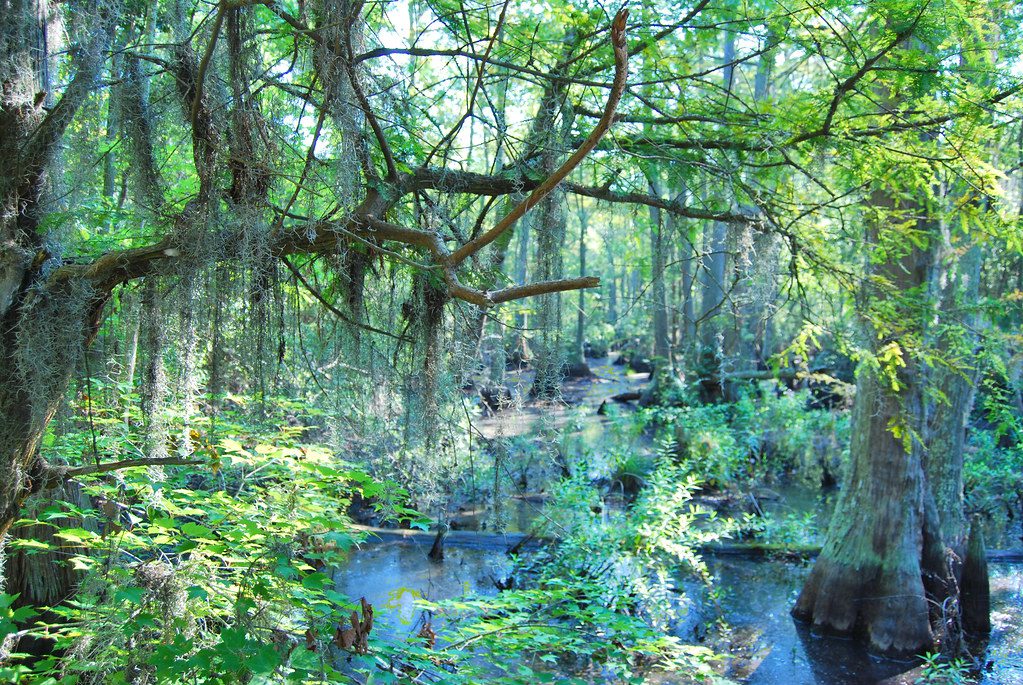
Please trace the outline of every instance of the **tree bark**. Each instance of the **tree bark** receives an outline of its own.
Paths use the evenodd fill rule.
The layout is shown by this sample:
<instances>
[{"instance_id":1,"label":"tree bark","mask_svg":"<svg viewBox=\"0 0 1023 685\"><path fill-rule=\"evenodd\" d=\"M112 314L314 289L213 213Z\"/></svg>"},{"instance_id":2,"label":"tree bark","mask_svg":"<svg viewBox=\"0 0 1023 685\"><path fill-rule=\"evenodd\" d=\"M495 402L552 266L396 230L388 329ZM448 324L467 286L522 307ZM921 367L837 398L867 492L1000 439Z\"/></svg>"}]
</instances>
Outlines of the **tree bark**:
<instances>
[{"instance_id":1,"label":"tree bark","mask_svg":"<svg viewBox=\"0 0 1023 685\"><path fill-rule=\"evenodd\" d=\"M46 293L38 288L52 262L39 226L46 211L43 198L49 172L64 132L90 92L100 71L105 41L110 39L109 14L97 13L99 26L81 27L89 42L78 47L73 60L74 75L59 101L51 98L52 54L60 34L60 13L45 0L11 0L4 4L4 20L0 35L0 214L0 482L0 536L8 530L26 496L46 479L46 464L36 454L44 428L57 409L86 337L93 336L106 297L92 292L87 285L72 278ZM54 329L41 329L49 317L56 317Z\"/></svg>"},{"instance_id":2,"label":"tree bark","mask_svg":"<svg viewBox=\"0 0 1023 685\"><path fill-rule=\"evenodd\" d=\"M561 293L553 293L537 298L536 322L540 332L536 346L537 352L534 362L535 374L529 394L537 399L551 400L559 398L564 374L564 360L561 348ZM566 235L567 222L564 191L556 189L542 200L537 209L533 226L536 235L535 272L540 280L559 279L563 272L562 253ZM545 95L533 129L538 135L538 142L545 138L546 144L541 155L541 164L545 175L551 174L557 167L556 152L570 132L573 118L571 108L562 108L565 93L563 84L554 84ZM579 36L573 35L566 37L566 57L572 53Z\"/></svg>"},{"instance_id":3,"label":"tree bark","mask_svg":"<svg viewBox=\"0 0 1023 685\"><path fill-rule=\"evenodd\" d=\"M576 320L575 339L568 362L568 374L575 378L588 377L593 375L586 361L584 349L585 343L585 324L586 320L585 303L585 294L581 289L578 294ZM579 224L579 240L578 245L579 273L582 277L586 272L587 249L586 240L589 215L580 198L576 213Z\"/></svg>"},{"instance_id":4,"label":"tree bark","mask_svg":"<svg viewBox=\"0 0 1023 685\"><path fill-rule=\"evenodd\" d=\"M893 377L861 364L852 419L851 461L821 555L793 608L793 615L824 631L862 634L872 649L888 655L910 655L932 650L938 642L958 644L959 591L966 545L966 522L963 515L962 466L965 425L974 396L968 372L942 368L928 377L920 366L918 354L904 344L917 333L949 361L948 345L927 338L925 322L936 314L903 297L929 285L933 294L946 279L940 266L947 257L947 232L939 232L920 204L899 202L886 191L875 191L871 201L891 233L907 217L915 217L915 230L928 239L926 247L900 247L896 237L881 238L881 223L875 224L867 247L885 246L887 254L872 271L886 287L865 285L860 307L893 305L895 313L882 328L865 327L875 356L883 344L898 345L905 365ZM939 297L942 315L950 313L958 288L954 285ZM945 400L928 408L927 385L945 392ZM969 257L961 264L968 273L965 282L976 282L976 266ZM970 588L986 584L987 580L969 577ZM905 338L893 335L891 329L900 327Z\"/></svg>"},{"instance_id":5,"label":"tree bark","mask_svg":"<svg viewBox=\"0 0 1023 685\"><path fill-rule=\"evenodd\" d=\"M884 654L918 654L931 648L933 642L923 578L926 479L919 449L906 450L903 441L892 434L890 423L901 419L903 411L913 412L914 408L903 406L915 393L894 394L870 369L861 369L852 419L854 428L850 452L851 464L827 534L825 545L797 600L792 615L827 633L865 635L871 647Z\"/></svg>"}]
</instances>

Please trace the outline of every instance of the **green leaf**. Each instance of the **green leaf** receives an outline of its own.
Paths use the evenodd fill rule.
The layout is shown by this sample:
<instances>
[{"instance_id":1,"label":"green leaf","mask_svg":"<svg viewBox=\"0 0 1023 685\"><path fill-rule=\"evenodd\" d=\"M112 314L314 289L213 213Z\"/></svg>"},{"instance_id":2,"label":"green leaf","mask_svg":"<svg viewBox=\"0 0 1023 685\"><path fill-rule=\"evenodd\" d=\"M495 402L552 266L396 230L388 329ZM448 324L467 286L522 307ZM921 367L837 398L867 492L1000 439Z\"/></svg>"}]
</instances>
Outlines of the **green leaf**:
<instances>
[{"instance_id":1,"label":"green leaf","mask_svg":"<svg viewBox=\"0 0 1023 685\"><path fill-rule=\"evenodd\" d=\"M199 599L206 600L209 596L207 590L200 586L196 585L192 585L187 588L186 592L189 599Z\"/></svg>"},{"instance_id":2,"label":"green leaf","mask_svg":"<svg viewBox=\"0 0 1023 685\"><path fill-rule=\"evenodd\" d=\"M91 531L81 528L68 528L54 534L55 537L65 540L71 543L86 546L87 544L101 539L99 535Z\"/></svg>"},{"instance_id":3,"label":"green leaf","mask_svg":"<svg viewBox=\"0 0 1023 685\"><path fill-rule=\"evenodd\" d=\"M318 572L305 576L302 580L302 585L308 589L321 590L327 587L333 586L333 580L325 574L320 572Z\"/></svg>"},{"instance_id":4,"label":"green leaf","mask_svg":"<svg viewBox=\"0 0 1023 685\"><path fill-rule=\"evenodd\" d=\"M183 534L193 537L208 539L214 539L214 533L208 528L199 524L191 522L187 522L181 525L180 529Z\"/></svg>"},{"instance_id":5,"label":"green leaf","mask_svg":"<svg viewBox=\"0 0 1023 685\"><path fill-rule=\"evenodd\" d=\"M142 600L145 596L147 592L144 588L132 587L126 587L118 590L115 594L115 599L119 601L126 601L133 604L141 604Z\"/></svg>"}]
</instances>

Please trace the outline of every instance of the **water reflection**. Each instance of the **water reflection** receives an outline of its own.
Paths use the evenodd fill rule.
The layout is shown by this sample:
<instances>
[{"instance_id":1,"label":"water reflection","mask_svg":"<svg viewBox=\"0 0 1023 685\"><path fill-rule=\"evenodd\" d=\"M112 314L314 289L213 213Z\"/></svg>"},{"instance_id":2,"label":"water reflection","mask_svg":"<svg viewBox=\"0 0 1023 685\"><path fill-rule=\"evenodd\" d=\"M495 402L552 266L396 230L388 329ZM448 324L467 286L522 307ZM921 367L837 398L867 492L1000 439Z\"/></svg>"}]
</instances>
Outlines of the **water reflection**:
<instances>
[{"instance_id":1,"label":"water reflection","mask_svg":"<svg viewBox=\"0 0 1023 685\"><path fill-rule=\"evenodd\" d=\"M435 601L459 597L470 593L493 594L496 590L493 579L505 579L510 571L510 563L503 552L447 547L443 562L432 562L426 557L430 545L396 541L367 545L353 552L349 564L335 573L336 590L353 599L364 597L375 609L375 630L380 637L403 638L417 631L420 612L414 602L419 598ZM434 627L443 628L443 620L434 620Z\"/></svg>"}]
</instances>

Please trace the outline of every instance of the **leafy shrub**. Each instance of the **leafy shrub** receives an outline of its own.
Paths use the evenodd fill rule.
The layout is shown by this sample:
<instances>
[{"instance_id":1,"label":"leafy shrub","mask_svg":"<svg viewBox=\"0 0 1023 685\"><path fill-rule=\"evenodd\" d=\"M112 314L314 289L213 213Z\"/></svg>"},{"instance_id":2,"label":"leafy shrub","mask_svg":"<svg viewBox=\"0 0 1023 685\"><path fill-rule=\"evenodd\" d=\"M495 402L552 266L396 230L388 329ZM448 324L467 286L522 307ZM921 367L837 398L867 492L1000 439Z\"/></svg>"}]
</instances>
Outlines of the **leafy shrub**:
<instances>
[{"instance_id":1,"label":"leafy shrub","mask_svg":"<svg viewBox=\"0 0 1023 685\"><path fill-rule=\"evenodd\" d=\"M605 682L640 682L652 670L680 671L691 677L710 677L713 654L705 648L686 645L665 631L686 607L685 598L673 584L671 571L681 566L708 580L707 570L695 549L726 534L728 525L696 507L691 500L698 483L669 458L659 458L633 508L609 511L594 486L580 476L563 480L556 489L541 531L557 535L559 543L520 560L516 588L503 591L495 598L470 598L423 606L442 614L457 626L458 639L432 658L458 664L459 682L474 682L471 654L483 655L487 682L591 682L595 673ZM579 675L575 679L551 673L553 667ZM511 659L491 659L486 655L517 655Z\"/></svg>"},{"instance_id":2,"label":"leafy shrub","mask_svg":"<svg viewBox=\"0 0 1023 685\"><path fill-rule=\"evenodd\" d=\"M964 486L967 508L971 511L986 514L990 516L1013 513L1008 509L1023 502L1023 446L1015 445L1008 447L999 446L997 432L989 430L971 430L968 435L968 442L963 468Z\"/></svg>"},{"instance_id":3,"label":"leafy shrub","mask_svg":"<svg viewBox=\"0 0 1023 685\"><path fill-rule=\"evenodd\" d=\"M142 467L121 471L116 478L83 477L88 494L110 506L92 510L61 502L46 508L34 519L18 523L56 528L53 545L14 537L8 549L29 554L56 552L71 544L76 551L68 562L85 573L73 600L45 609L58 620L34 625L20 609L0 625L9 634L18 622L22 633L55 641L56 654L31 666L13 658L4 674L10 681L100 683L135 682L334 682L340 675L328 654L334 633L349 617L354 603L338 593L325 569L343 564L347 551L359 538L345 512L354 493L390 507L392 517L416 518L403 504L407 495L393 483L380 483L321 448L293 443L293 431L285 430L262 441L249 434L202 447L203 464L153 480ZM52 521L70 516L83 522L78 528L57 527Z\"/></svg>"},{"instance_id":4,"label":"leafy shrub","mask_svg":"<svg viewBox=\"0 0 1023 685\"><path fill-rule=\"evenodd\" d=\"M849 419L847 413L807 408L809 395L807 390L775 392L771 383L762 388L752 387L734 403L652 408L641 413L641 420L677 441L679 458L694 473L704 479L708 486L716 488L744 487L754 483L788 474L819 480L823 469L835 476L849 440Z\"/></svg>"},{"instance_id":5,"label":"leafy shrub","mask_svg":"<svg viewBox=\"0 0 1023 685\"><path fill-rule=\"evenodd\" d=\"M922 656L924 662L921 671L921 675L913 682L917 685L931 684L936 685L964 685L973 681L967 662L962 659L949 660L937 653L929 653Z\"/></svg>"}]
</instances>

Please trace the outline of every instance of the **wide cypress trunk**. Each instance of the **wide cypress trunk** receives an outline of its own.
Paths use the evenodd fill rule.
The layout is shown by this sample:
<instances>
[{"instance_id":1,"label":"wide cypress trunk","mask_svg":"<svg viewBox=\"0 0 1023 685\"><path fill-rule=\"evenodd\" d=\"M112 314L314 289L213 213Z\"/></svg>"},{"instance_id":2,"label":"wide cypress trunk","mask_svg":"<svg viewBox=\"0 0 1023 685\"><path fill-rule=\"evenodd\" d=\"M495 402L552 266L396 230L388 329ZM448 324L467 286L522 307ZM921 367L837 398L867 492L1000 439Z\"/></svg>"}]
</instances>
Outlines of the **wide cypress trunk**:
<instances>
[{"instance_id":1,"label":"wide cypress trunk","mask_svg":"<svg viewBox=\"0 0 1023 685\"><path fill-rule=\"evenodd\" d=\"M865 369L860 372L852 421L851 465L830 526L824 548L793 609L793 615L826 632L844 634L854 633L866 636L872 648L886 654L915 654L928 650L933 642L923 577L926 570L934 570L933 556L925 563L925 549L932 540L925 534L927 485L919 448L907 451L903 440L893 435L892 426L914 402L914 387L895 394L874 372Z\"/></svg>"},{"instance_id":2,"label":"wide cypress trunk","mask_svg":"<svg viewBox=\"0 0 1023 685\"><path fill-rule=\"evenodd\" d=\"M897 345L905 366L891 363L884 372L869 363L861 366L852 418L850 464L823 549L793 609L793 616L824 632L860 635L873 650L888 655L911 655L933 650L938 643L954 652L960 629L960 587L986 587L987 577L963 577L967 527L963 511L962 475L965 424L974 400L968 358L960 355L956 370L938 367L927 374L905 343L915 334L949 363L957 358L945 340L929 340L926 322L959 316L957 301L977 280L976 251L961 262L967 288L959 293L955 284L942 294L936 284L949 282L945 270L934 266L953 259L946 234L925 217L920 204L899 202L888 193L877 191L871 199L877 214L867 244L884 250L887 257L870 270L884 288L865 283L860 305L865 313L895 309L864 328L876 359L887 345ZM885 220L896 226L907 216L916 218L915 230L928 237L927 246L900 250L899 240L881 231ZM931 311L908 294L925 290L935 293L939 309ZM983 625L986 617L962 616L965 625ZM935 389L943 401L925 400ZM906 339L892 335L897 329Z\"/></svg>"}]
</instances>

